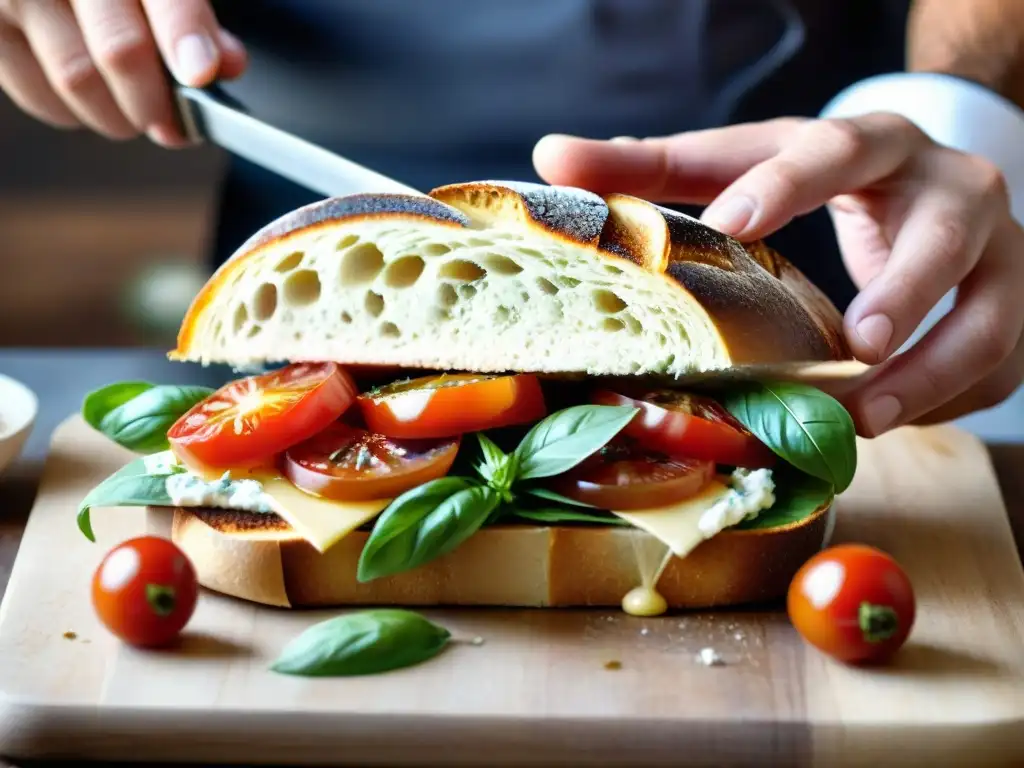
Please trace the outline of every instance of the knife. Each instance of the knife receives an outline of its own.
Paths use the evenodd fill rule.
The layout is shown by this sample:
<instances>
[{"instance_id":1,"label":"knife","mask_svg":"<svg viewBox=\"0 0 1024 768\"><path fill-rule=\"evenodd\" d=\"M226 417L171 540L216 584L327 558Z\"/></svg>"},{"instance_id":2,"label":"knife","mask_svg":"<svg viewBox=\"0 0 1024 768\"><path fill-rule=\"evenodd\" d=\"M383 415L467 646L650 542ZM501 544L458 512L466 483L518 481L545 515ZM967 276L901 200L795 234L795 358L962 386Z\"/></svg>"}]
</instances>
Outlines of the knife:
<instances>
[{"instance_id":1,"label":"knife","mask_svg":"<svg viewBox=\"0 0 1024 768\"><path fill-rule=\"evenodd\" d=\"M190 140L200 143L211 143L309 189L329 197L360 193L395 193L424 197L420 191L267 124L250 115L241 103L216 85L203 88L196 88L180 85L172 80L171 84L176 100L181 128Z\"/></svg>"}]
</instances>

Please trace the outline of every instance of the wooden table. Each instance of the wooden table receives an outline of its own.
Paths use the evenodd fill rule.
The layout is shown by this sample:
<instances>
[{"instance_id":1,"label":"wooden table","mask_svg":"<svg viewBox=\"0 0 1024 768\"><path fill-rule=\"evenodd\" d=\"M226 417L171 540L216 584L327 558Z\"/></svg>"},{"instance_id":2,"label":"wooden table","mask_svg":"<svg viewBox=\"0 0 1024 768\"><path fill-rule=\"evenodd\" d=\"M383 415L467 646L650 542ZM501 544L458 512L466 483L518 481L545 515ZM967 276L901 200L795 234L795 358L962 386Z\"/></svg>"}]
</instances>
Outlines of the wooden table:
<instances>
[{"instance_id":1,"label":"wooden table","mask_svg":"<svg viewBox=\"0 0 1024 768\"><path fill-rule=\"evenodd\" d=\"M159 351L77 351L0 351L0 371L24 382L38 394L41 406L37 426L21 459L0 481L0 595L6 586L24 526L35 494L51 433L58 423L77 409L84 394L95 387L117 380L140 379L163 382L188 382L215 385L232 376L229 370L217 368L208 369L169 363ZM1024 541L1024 425L1022 423L1020 441L989 446L1010 515L1019 554Z\"/></svg>"}]
</instances>

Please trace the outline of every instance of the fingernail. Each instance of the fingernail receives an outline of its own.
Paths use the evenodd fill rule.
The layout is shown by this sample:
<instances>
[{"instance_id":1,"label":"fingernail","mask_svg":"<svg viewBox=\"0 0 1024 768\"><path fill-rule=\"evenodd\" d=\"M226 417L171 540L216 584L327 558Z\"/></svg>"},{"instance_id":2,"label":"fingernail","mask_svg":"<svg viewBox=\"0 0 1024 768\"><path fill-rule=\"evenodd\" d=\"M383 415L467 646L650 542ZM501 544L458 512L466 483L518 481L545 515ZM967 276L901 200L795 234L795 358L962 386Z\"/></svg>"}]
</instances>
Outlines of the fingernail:
<instances>
[{"instance_id":1,"label":"fingernail","mask_svg":"<svg viewBox=\"0 0 1024 768\"><path fill-rule=\"evenodd\" d=\"M218 64L218 54L213 42L206 34L191 34L180 39L175 46L175 74L178 80L185 84L194 85L200 84L213 74Z\"/></svg>"},{"instance_id":2,"label":"fingernail","mask_svg":"<svg viewBox=\"0 0 1024 768\"><path fill-rule=\"evenodd\" d=\"M701 218L704 224L730 235L739 235L747 228L753 219L756 211L756 206L753 200L745 196L729 198L723 202L715 202L706 210Z\"/></svg>"},{"instance_id":3,"label":"fingernail","mask_svg":"<svg viewBox=\"0 0 1024 768\"><path fill-rule=\"evenodd\" d=\"M891 395L882 395L864 405L863 416L867 429L871 435L877 435L885 431L895 423L902 411L902 407L898 399Z\"/></svg>"},{"instance_id":4,"label":"fingernail","mask_svg":"<svg viewBox=\"0 0 1024 768\"><path fill-rule=\"evenodd\" d=\"M889 317L883 314L874 314L863 319L855 326L855 332L865 344L875 353L879 360L885 357L894 329L893 324Z\"/></svg>"},{"instance_id":5,"label":"fingernail","mask_svg":"<svg viewBox=\"0 0 1024 768\"><path fill-rule=\"evenodd\" d=\"M228 49L233 53L242 53L245 49L243 43L234 35L230 32L222 28L219 32L219 36L222 48Z\"/></svg>"}]
</instances>

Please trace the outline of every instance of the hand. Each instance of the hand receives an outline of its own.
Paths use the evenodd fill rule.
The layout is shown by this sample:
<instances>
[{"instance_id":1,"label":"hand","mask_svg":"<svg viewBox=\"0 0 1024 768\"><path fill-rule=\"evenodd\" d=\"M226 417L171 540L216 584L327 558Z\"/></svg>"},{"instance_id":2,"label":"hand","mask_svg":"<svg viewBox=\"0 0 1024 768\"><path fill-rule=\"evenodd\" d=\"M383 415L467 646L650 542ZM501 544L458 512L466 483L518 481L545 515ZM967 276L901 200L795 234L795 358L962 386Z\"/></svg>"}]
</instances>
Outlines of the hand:
<instances>
[{"instance_id":1,"label":"hand","mask_svg":"<svg viewBox=\"0 0 1024 768\"><path fill-rule=\"evenodd\" d=\"M0 0L0 87L22 111L58 128L76 128L84 126L114 140L127 140L143 133L162 146L175 147L187 143L177 127L171 94L160 64L160 55L181 83L201 87L216 78L234 79L246 68L246 55L241 42L219 26L208 0Z\"/></svg>"},{"instance_id":2,"label":"hand","mask_svg":"<svg viewBox=\"0 0 1024 768\"><path fill-rule=\"evenodd\" d=\"M875 436L902 424L942 421L1002 402L1024 379L1024 231L1010 215L1008 196L1000 171L986 160L940 147L904 118L886 113L843 120L782 119L643 140L594 141L557 136L544 137L535 149L534 161L540 175L551 183L580 186L599 192L617 191L664 203L710 204L701 217L706 223L744 241L765 237L796 217L828 204L847 269L860 290L845 315L845 333L857 359L877 366L843 398L863 436ZM954 286L959 286L956 307L909 350L894 356L932 307Z\"/></svg>"}]
</instances>

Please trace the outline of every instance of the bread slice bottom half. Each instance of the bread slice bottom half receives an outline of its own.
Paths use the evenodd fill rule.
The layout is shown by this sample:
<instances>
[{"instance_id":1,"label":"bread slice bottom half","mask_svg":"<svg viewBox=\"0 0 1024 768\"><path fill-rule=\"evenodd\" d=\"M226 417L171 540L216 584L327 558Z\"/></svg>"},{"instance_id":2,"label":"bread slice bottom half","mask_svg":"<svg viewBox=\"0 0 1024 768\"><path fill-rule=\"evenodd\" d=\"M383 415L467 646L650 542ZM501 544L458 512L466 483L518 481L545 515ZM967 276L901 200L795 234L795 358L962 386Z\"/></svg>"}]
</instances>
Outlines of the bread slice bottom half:
<instances>
[{"instance_id":1,"label":"bread slice bottom half","mask_svg":"<svg viewBox=\"0 0 1024 768\"><path fill-rule=\"evenodd\" d=\"M666 548L648 534L632 527L495 525L480 530L453 552L410 571L361 584L356 578L357 560L370 533L357 529L322 554L276 517L207 509L174 509L171 536L194 563L201 585L211 590L257 603L294 608L358 605L556 607L618 607L626 593L641 583L641 559L655 567ZM700 609L764 602L781 598L799 567L822 547L831 528L834 505L828 504L800 522L769 529L727 530L703 542L684 558L671 557L656 586L672 609ZM166 518L169 510L151 508L148 513Z\"/></svg>"}]
</instances>

